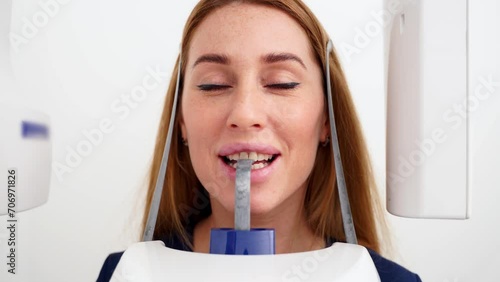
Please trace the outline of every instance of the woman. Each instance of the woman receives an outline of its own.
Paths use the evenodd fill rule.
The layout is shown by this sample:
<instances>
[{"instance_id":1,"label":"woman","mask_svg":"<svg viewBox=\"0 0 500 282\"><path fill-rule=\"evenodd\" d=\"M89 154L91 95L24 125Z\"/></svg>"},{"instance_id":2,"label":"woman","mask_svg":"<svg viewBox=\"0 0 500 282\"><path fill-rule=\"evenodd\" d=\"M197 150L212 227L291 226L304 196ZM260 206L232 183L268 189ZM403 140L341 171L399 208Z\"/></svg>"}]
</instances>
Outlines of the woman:
<instances>
[{"instance_id":1,"label":"woman","mask_svg":"<svg viewBox=\"0 0 500 282\"><path fill-rule=\"evenodd\" d=\"M347 85L337 57L331 52L328 66L323 65L328 36L310 10L299 0L202 0L193 10L184 29L181 54L179 110L174 123L172 144L163 193L154 235L154 240L163 240L168 247L195 252L209 252L209 236L211 228L233 227L235 162L239 158L255 159L251 174L251 217L252 227L276 229L276 253L302 252L324 248L336 241L345 241L337 191L331 146L327 146L330 136L324 76L325 67L329 68L340 146L353 217L359 243L368 248L383 281L420 281L418 276L377 254L382 249L377 229L377 220L383 222L367 151ZM175 69L167 95L155 150L145 212L149 210L166 138L176 83ZM122 253L109 255L100 274L99 281L108 281Z\"/></svg>"}]
</instances>

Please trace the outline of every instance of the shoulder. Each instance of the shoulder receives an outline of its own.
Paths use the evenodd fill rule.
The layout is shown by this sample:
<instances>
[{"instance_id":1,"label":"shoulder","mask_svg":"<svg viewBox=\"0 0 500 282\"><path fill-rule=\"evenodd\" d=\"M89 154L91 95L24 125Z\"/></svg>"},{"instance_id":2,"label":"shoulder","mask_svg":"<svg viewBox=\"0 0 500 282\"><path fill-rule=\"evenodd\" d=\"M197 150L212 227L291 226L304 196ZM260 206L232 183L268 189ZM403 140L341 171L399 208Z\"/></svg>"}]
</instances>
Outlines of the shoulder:
<instances>
[{"instance_id":1,"label":"shoulder","mask_svg":"<svg viewBox=\"0 0 500 282\"><path fill-rule=\"evenodd\" d=\"M376 252L372 250L367 248L368 251L376 267L381 280L381 282L422 282L419 276L396 263L383 257Z\"/></svg>"},{"instance_id":2,"label":"shoulder","mask_svg":"<svg viewBox=\"0 0 500 282\"><path fill-rule=\"evenodd\" d=\"M118 253L113 253L109 255L108 256L104 262L104 263L100 271L98 278L97 277L97 282L106 282L110 280L114 271L124 252L116 252Z\"/></svg>"}]
</instances>

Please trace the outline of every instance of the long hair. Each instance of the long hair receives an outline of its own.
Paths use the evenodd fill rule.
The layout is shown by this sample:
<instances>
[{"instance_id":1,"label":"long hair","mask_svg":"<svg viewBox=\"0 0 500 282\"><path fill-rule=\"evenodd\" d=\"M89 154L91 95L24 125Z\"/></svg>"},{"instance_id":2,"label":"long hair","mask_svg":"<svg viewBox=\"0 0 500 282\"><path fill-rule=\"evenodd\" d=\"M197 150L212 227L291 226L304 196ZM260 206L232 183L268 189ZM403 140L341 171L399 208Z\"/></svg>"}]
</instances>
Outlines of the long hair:
<instances>
[{"instance_id":1,"label":"long hair","mask_svg":"<svg viewBox=\"0 0 500 282\"><path fill-rule=\"evenodd\" d=\"M330 67L330 79L341 154L354 223L359 244L379 252L381 251L380 234L385 228L384 215L381 208L368 153L362 131L342 68L335 52L330 53L329 66L324 65L328 35L317 19L305 4L298 0L202 0L194 8L185 25L181 47L184 52L177 59L166 97L157 137L146 198L145 215L143 225L144 229L149 211L164 148L174 97L178 61L182 62L179 95L182 95L182 79L185 69L189 47L194 33L199 25L209 14L222 7L231 3L247 3L266 6L283 11L297 21L305 31L317 61L324 71L326 67ZM176 236L182 240L186 246L193 247L186 229L211 214L210 197L197 178L192 166L187 147L182 144L179 121L180 110L175 119L171 147L163 191L153 238L162 240L167 236ZM319 146L314 166L309 177L304 205L307 222L316 235L322 238L333 238L339 241L345 241L333 160L333 154L330 146ZM378 230L377 222L381 223L382 229Z\"/></svg>"}]
</instances>

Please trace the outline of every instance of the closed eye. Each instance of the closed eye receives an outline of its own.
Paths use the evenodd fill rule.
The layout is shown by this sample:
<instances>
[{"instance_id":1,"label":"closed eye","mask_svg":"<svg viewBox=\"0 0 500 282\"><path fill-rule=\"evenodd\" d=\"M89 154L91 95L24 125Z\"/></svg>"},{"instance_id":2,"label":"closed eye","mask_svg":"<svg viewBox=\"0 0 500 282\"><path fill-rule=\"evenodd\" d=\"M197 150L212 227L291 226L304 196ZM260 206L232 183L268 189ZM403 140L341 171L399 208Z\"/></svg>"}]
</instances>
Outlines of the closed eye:
<instances>
[{"instance_id":1,"label":"closed eye","mask_svg":"<svg viewBox=\"0 0 500 282\"><path fill-rule=\"evenodd\" d=\"M270 84L265 86L272 89L281 89L285 90L297 88L296 87L301 84L296 82L295 82L292 82L288 83L284 83Z\"/></svg>"},{"instance_id":2,"label":"closed eye","mask_svg":"<svg viewBox=\"0 0 500 282\"><path fill-rule=\"evenodd\" d=\"M229 88L232 86L227 85L209 84L202 84L197 86L199 90L204 91L208 91L206 92L213 91L224 90Z\"/></svg>"}]
</instances>

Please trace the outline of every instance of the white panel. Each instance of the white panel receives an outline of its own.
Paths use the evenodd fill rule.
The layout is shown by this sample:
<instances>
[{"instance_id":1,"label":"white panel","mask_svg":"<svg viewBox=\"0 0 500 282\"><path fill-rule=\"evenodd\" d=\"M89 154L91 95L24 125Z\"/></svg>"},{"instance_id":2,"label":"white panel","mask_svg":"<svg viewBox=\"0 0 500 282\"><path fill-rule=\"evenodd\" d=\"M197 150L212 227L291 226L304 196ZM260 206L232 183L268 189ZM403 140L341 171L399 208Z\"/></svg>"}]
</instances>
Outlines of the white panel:
<instances>
[{"instance_id":1,"label":"white panel","mask_svg":"<svg viewBox=\"0 0 500 282\"><path fill-rule=\"evenodd\" d=\"M0 141L0 167L4 190L0 195L0 215L10 214L12 209L15 213L27 210L41 205L48 201L50 183L52 156L49 121L48 116L37 111L28 110L0 104L0 129L2 133ZM7 191L7 180L14 181L11 190ZM14 196L7 197L7 192L12 192ZM11 170L15 170L15 174L8 174ZM30 124L27 126L23 126L23 122ZM9 202L13 203L8 206Z\"/></svg>"},{"instance_id":2,"label":"white panel","mask_svg":"<svg viewBox=\"0 0 500 282\"><path fill-rule=\"evenodd\" d=\"M467 114L464 106L461 110L457 105L467 102L467 0L445 0L435 1L422 1L407 1L401 13L395 15L390 37L390 47L388 67L387 122L387 208L392 214L406 217L429 218L448 218L463 219L468 217L467 208Z\"/></svg>"},{"instance_id":3,"label":"white panel","mask_svg":"<svg viewBox=\"0 0 500 282\"><path fill-rule=\"evenodd\" d=\"M138 281L142 282L155 281L241 281L249 282L254 281L264 282L271 281L323 281L346 282L352 281L375 282L380 282L380 278L373 262L366 248L358 245L342 243L335 243L330 247L315 251L272 255L218 255L181 251L165 247L164 243L159 241L137 243L128 248L121 258L110 281L117 282L126 282ZM309 267L311 261L322 267ZM191 271L193 264L197 266L200 271Z\"/></svg>"}]
</instances>

